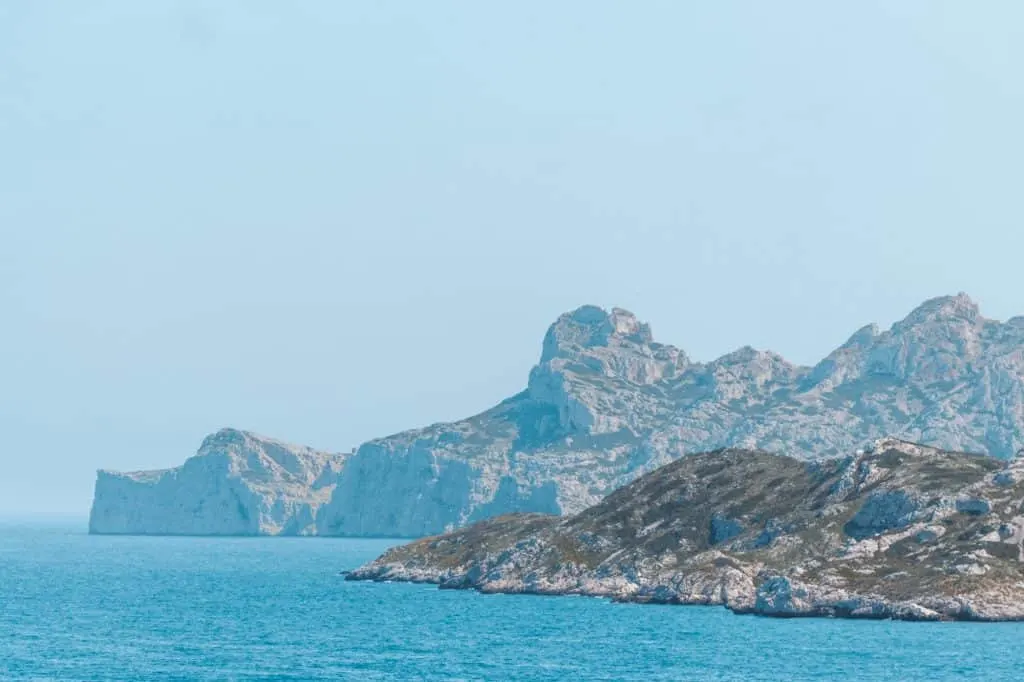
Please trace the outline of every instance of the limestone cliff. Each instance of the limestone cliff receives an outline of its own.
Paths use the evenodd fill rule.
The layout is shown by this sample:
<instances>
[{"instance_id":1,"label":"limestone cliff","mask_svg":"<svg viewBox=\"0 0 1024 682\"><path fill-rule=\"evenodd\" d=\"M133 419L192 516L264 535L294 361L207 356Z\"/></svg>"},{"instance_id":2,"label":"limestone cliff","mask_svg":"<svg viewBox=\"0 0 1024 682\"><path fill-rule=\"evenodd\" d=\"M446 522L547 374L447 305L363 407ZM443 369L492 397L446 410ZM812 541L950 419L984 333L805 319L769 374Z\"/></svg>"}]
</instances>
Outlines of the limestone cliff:
<instances>
[{"instance_id":1,"label":"limestone cliff","mask_svg":"<svg viewBox=\"0 0 1024 682\"><path fill-rule=\"evenodd\" d=\"M315 517L318 510L329 498L335 487L345 456L321 452L232 429L223 429L205 439L196 454L179 467L164 470L123 473L104 471L98 473L89 529L95 534L260 535L307 535L316 533Z\"/></svg>"},{"instance_id":2,"label":"limestone cliff","mask_svg":"<svg viewBox=\"0 0 1024 682\"><path fill-rule=\"evenodd\" d=\"M982 317L974 303L962 295L929 300L885 333L867 326L814 367L795 366L776 354L746 347L706 364L691 362L683 351L654 342L650 328L627 311L586 306L560 317L546 334L539 364L530 373L527 390L470 419L397 434L364 444L349 461L333 498L317 519L321 534L423 536L495 515L518 511L575 514L638 476L687 453L737 446L789 453L796 458L819 458L847 453L871 440L890 435L950 449L1010 457L1024 445L1024 317L1002 323Z\"/></svg>"},{"instance_id":3,"label":"limestone cliff","mask_svg":"<svg viewBox=\"0 0 1024 682\"><path fill-rule=\"evenodd\" d=\"M311 487L321 473L295 473L279 479L276 467L267 465L271 484L256 495L262 502L247 501L248 520L238 513L231 494L248 501L254 478L243 466L203 459L169 471L146 474L99 474L96 518L121 520L95 528L120 527L125 532L187 532L208 527L239 528L241 532L299 532L338 535L423 537L492 516L521 511L574 514L598 502L611 491L684 454L734 447L783 452L802 459L843 455L879 437L892 436L958 451L983 452L1007 459L1024 446L1024 316L1001 322L985 318L964 294L927 301L886 332L867 325L813 368L794 365L775 353L744 347L709 363L693 363L682 350L655 342L650 327L625 310L585 306L563 315L547 330L540 357L522 392L471 418L409 431L367 442L346 460L332 459L326 483ZM289 482L279 504L290 511L262 511L264 502L278 499L279 480ZM186 498L190 513L182 516L177 508Z\"/></svg>"}]
</instances>

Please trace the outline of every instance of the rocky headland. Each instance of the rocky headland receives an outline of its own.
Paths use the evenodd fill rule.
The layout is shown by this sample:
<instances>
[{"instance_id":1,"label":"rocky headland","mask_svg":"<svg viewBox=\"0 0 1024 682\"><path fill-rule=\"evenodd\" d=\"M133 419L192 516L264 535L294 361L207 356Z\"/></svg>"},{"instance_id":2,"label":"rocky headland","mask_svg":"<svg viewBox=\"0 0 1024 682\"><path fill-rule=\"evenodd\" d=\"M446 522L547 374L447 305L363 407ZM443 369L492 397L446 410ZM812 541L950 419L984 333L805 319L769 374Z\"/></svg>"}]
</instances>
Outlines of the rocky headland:
<instances>
[{"instance_id":1,"label":"rocky headland","mask_svg":"<svg viewBox=\"0 0 1024 682\"><path fill-rule=\"evenodd\" d=\"M887 438L854 456L814 461L750 450L729 449L688 456L645 475L585 511L569 517L535 514L506 515L390 550L375 561L348 574L348 580L433 582L444 588L478 590L482 592L596 596L634 602L721 605L737 613L784 617L817 616L919 620L1024 620L1024 461L945 451Z\"/></svg>"},{"instance_id":2,"label":"rocky headland","mask_svg":"<svg viewBox=\"0 0 1024 682\"><path fill-rule=\"evenodd\" d=\"M124 473L99 471L89 525L90 534L216 535L316 535L315 519L320 508L330 499L346 456L318 451L233 429L223 429L205 439L196 454L179 467L163 470Z\"/></svg>"}]
</instances>

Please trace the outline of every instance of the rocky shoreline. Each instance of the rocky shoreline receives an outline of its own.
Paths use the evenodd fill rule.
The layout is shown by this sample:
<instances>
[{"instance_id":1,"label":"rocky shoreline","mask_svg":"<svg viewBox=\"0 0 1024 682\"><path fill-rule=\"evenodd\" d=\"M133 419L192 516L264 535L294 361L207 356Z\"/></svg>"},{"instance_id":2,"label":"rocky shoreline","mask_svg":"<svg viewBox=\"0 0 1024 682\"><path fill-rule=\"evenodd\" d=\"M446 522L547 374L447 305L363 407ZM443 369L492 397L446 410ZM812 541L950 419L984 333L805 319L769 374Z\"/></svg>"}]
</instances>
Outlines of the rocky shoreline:
<instances>
[{"instance_id":1,"label":"rocky shoreline","mask_svg":"<svg viewBox=\"0 0 1024 682\"><path fill-rule=\"evenodd\" d=\"M442 589L472 589L487 593L597 596L624 602L723 606L736 613L778 617L832 617L926 621L1024 621L1024 515L1024 462L938 450L888 438L851 457L809 463L756 451L725 450L686 457L641 478L572 518L533 514L507 515L396 548L346 576L347 580L401 581L438 584Z\"/></svg>"}]
</instances>

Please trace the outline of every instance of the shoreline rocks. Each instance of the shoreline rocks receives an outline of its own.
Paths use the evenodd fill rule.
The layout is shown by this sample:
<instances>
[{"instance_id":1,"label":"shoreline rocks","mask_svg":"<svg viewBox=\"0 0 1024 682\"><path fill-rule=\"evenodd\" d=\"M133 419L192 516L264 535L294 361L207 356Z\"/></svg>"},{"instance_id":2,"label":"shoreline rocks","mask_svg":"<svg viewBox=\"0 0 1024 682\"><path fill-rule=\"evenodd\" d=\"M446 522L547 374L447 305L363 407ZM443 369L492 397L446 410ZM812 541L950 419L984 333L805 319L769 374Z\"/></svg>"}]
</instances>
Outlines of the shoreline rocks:
<instances>
[{"instance_id":1,"label":"shoreline rocks","mask_svg":"<svg viewBox=\"0 0 1024 682\"><path fill-rule=\"evenodd\" d=\"M785 456L731 449L689 456L638 479L593 507L571 517L523 514L508 515L392 549L376 560L347 574L346 580L431 582L445 589L474 589L482 592L596 596L625 602L724 606L736 613L780 617L834 617L879 619L996 621L1024 619L1024 565L1022 561L1024 485L1009 487L993 483L994 472L1019 472L1024 463L934 449L886 438L867 453L809 463ZM731 519L727 534L716 533L723 519ZM957 501L972 500L967 509Z\"/></svg>"}]
</instances>

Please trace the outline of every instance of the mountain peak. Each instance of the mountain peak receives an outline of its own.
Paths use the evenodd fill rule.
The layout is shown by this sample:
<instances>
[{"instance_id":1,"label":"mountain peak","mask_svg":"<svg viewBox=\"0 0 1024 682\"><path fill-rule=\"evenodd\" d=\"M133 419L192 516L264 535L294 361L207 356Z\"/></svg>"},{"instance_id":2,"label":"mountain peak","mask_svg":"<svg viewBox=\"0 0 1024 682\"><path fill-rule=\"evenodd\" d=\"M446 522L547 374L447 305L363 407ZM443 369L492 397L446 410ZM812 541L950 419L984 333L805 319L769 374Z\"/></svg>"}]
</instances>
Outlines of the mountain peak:
<instances>
[{"instance_id":1,"label":"mountain peak","mask_svg":"<svg viewBox=\"0 0 1024 682\"><path fill-rule=\"evenodd\" d=\"M632 312L621 308L614 308L609 312L602 308L594 305L584 305L559 317L550 327L545 337L541 362L547 361L564 351L575 348L591 348L608 346L612 340L630 342L642 345L651 343L653 339L649 325L640 322Z\"/></svg>"},{"instance_id":2,"label":"mountain peak","mask_svg":"<svg viewBox=\"0 0 1024 682\"><path fill-rule=\"evenodd\" d=\"M629 337L643 343L649 343L653 341L653 338L649 324L641 323L632 312L625 309L614 307L608 317L609 321L613 328L613 333L618 336Z\"/></svg>"},{"instance_id":3,"label":"mountain peak","mask_svg":"<svg viewBox=\"0 0 1024 682\"><path fill-rule=\"evenodd\" d=\"M265 436L246 430L229 427L225 427L205 437L200 447L200 452L235 446L242 447L254 444L272 444L290 446L277 439Z\"/></svg>"},{"instance_id":4,"label":"mountain peak","mask_svg":"<svg viewBox=\"0 0 1024 682\"><path fill-rule=\"evenodd\" d=\"M229 427L225 427L205 437L197 453L199 455L231 451L236 452L252 450L258 450L270 453L272 457L276 458L278 452L316 454L326 455L306 446L297 445L248 431Z\"/></svg>"},{"instance_id":5,"label":"mountain peak","mask_svg":"<svg viewBox=\"0 0 1024 682\"><path fill-rule=\"evenodd\" d=\"M965 293L961 292L954 296L945 296L929 299L916 308L901 322L897 326L905 328L933 322L942 322L955 320L976 321L980 316L979 306Z\"/></svg>"},{"instance_id":6,"label":"mountain peak","mask_svg":"<svg viewBox=\"0 0 1024 682\"><path fill-rule=\"evenodd\" d=\"M217 446L239 445L243 445L251 434L241 430L229 427L225 427L207 436L203 441L199 450L204 451Z\"/></svg>"}]
</instances>

